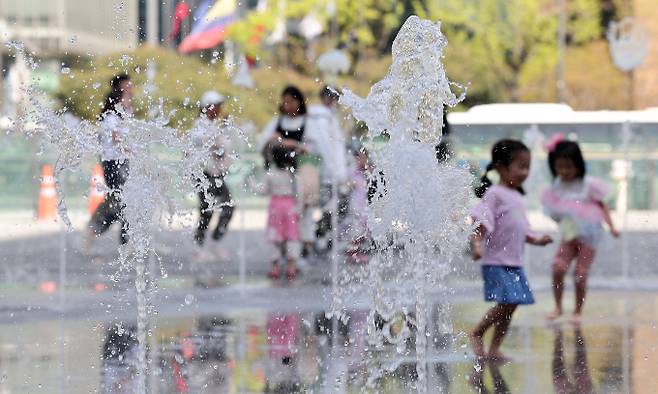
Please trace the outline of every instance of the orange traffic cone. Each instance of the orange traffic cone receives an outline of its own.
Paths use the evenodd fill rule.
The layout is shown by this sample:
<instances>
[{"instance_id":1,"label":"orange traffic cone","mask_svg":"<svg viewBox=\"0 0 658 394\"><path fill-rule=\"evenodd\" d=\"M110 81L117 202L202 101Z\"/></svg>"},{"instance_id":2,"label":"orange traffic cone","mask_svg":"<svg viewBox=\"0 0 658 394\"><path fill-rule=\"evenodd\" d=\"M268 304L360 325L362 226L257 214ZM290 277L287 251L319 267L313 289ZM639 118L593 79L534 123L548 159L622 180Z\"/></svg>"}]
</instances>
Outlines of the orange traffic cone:
<instances>
[{"instance_id":1,"label":"orange traffic cone","mask_svg":"<svg viewBox=\"0 0 658 394\"><path fill-rule=\"evenodd\" d=\"M103 191L99 190L99 186L105 185L104 180L103 170L100 164L96 164L93 169L92 174L90 181L90 187L88 201L88 212L92 216L100 204L102 204L105 199L105 195Z\"/></svg>"},{"instance_id":2,"label":"orange traffic cone","mask_svg":"<svg viewBox=\"0 0 658 394\"><path fill-rule=\"evenodd\" d=\"M52 166L48 165L44 165L42 168L39 197L38 202L37 216L39 221L51 220L56 217L56 210L57 200L55 186L54 171Z\"/></svg>"}]
</instances>

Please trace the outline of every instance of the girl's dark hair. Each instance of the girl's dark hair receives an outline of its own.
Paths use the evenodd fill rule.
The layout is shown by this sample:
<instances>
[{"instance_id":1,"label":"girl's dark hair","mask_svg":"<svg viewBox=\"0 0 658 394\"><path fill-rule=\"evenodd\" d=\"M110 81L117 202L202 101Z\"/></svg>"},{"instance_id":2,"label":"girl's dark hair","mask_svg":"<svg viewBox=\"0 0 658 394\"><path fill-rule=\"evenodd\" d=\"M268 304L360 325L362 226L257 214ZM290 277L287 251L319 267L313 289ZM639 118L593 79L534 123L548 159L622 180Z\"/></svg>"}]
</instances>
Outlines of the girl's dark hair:
<instances>
[{"instance_id":1,"label":"girl's dark hair","mask_svg":"<svg viewBox=\"0 0 658 394\"><path fill-rule=\"evenodd\" d=\"M577 169L577 177L580 179L584 178L586 172L586 168L583 156L580 147L576 142L570 141L560 141L551 152L549 152L548 158L549 166L551 173L554 178L557 177L555 163L558 158L563 158L571 160Z\"/></svg>"},{"instance_id":2,"label":"girl's dark hair","mask_svg":"<svg viewBox=\"0 0 658 394\"><path fill-rule=\"evenodd\" d=\"M475 195L481 199L492 184L491 180L488 178L487 174L498 166L508 167L519 152L529 152L528 147L518 140L504 139L495 143L492 149L492 160L486 167L485 172L482 177L480 186L475 189ZM521 194L525 194L524 190L519 187L518 190Z\"/></svg>"},{"instance_id":3,"label":"girl's dark hair","mask_svg":"<svg viewBox=\"0 0 658 394\"><path fill-rule=\"evenodd\" d=\"M272 161L278 169L284 170L295 169L297 166L296 153L292 150L283 148L277 146L272 149Z\"/></svg>"},{"instance_id":4,"label":"girl's dark hair","mask_svg":"<svg viewBox=\"0 0 658 394\"><path fill-rule=\"evenodd\" d=\"M300 115L304 115L307 113L306 102L305 98L303 94L300 89L292 85L288 85L290 86L285 87L282 92L281 97L288 95L295 99L300 103L298 113ZM279 113L284 113L282 105L279 109Z\"/></svg>"},{"instance_id":5,"label":"girl's dark hair","mask_svg":"<svg viewBox=\"0 0 658 394\"><path fill-rule=\"evenodd\" d=\"M124 81L130 81L130 77L127 73L122 73L114 76L110 81L111 90L107 95L102 109L98 119L102 120L108 112L111 112L121 116L117 109L117 106L121 101L123 94L123 90L120 84Z\"/></svg>"}]
</instances>

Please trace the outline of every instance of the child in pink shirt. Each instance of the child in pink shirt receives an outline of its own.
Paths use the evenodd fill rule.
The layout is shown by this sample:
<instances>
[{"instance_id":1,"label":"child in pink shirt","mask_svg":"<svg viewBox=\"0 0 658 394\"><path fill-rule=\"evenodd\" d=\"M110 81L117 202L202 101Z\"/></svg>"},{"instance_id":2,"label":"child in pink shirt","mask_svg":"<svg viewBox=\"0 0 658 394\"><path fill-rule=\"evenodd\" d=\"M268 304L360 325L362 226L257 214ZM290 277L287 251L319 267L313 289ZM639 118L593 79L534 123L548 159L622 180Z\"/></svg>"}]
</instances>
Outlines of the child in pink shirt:
<instances>
[{"instance_id":1,"label":"child in pink shirt","mask_svg":"<svg viewBox=\"0 0 658 394\"><path fill-rule=\"evenodd\" d=\"M512 316L518 305L531 304L535 301L522 267L524 243L543 246L553 241L549 236L537 237L530 230L530 226L525 214L522 185L528 175L530 163L530 152L524 144L515 140L500 140L492 148L492 160L482 178L482 185L476 189L476 195L483 200L470 210L477 227L471 238L473 259L481 261L485 301L496 302L469 335L471 347L478 358L487 358L500 361L505 359L499 349L510 325ZM495 329L488 354L484 350L483 336L491 328ZM499 185L492 185L486 174L494 169L500 176Z\"/></svg>"},{"instance_id":2,"label":"child in pink shirt","mask_svg":"<svg viewBox=\"0 0 658 394\"><path fill-rule=\"evenodd\" d=\"M560 134L553 138L554 143L547 146L549 153L548 158L550 170L554 178L554 184L543 193L542 200L546 213L558 223L562 239L553 263L553 290L556 306L555 310L546 317L550 320L558 319L562 313L562 299L565 275L572 261L576 260L574 273L575 295L575 306L571 322L579 324L586 294L587 280L590 268L595 256L595 249L603 233L602 223L606 223L613 236L618 237L619 233L615 228L604 200L607 193L607 187L603 181L586 175L586 167L582 153L577 143L572 141L562 140Z\"/></svg>"}]
</instances>

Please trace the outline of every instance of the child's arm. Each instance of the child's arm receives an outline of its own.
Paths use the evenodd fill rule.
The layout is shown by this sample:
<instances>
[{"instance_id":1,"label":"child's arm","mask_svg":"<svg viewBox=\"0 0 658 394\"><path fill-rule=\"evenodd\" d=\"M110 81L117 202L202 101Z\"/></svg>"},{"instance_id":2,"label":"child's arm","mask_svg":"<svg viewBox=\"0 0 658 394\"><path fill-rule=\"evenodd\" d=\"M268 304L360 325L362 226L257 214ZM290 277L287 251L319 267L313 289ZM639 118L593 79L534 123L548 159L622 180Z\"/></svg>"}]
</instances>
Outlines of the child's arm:
<instances>
[{"instance_id":1,"label":"child's arm","mask_svg":"<svg viewBox=\"0 0 658 394\"><path fill-rule=\"evenodd\" d=\"M483 241L485 231L486 231L483 225L479 225L470 236L470 249L472 258L476 261L482 258L483 254L482 239Z\"/></svg>"},{"instance_id":2,"label":"child's arm","mask_svg":"<svg viewBox=\"0 0 658 394\"><path fill-rule=\"evenodd\" d=\"M616 228L612 220L609 209L606 203L599 201L598 203L602 210L603 210L604 216L604 221L608 226L610 230L610 232L615 238L619 237L620 233Z\"/></svg>"},{"instance_id":3,"label":"child's arm","mask_svg":"<svg viewBox=\"0 0 658 394\"><path fill-rule=\"evenodd\" d=\"M269 178L266 173L264 178L261 182L257 182L253 173L246 177L246 181L245 182L247 190L254 194L262 196L269 195L271 194L271 183Z\"/></svg>"},{"instance_id":4,"label":"child's arm","mask_svg":"<svg viewBox=\"0 0 658 394\"><path fill-rule=\"evenodd\" d=\"M544 246L549 244L553 242L553 238L548 235L544 235L540 237L536 237L533 235L527 235L526 238L526 243L537 246Z\"/></svg>"}]
</instances>

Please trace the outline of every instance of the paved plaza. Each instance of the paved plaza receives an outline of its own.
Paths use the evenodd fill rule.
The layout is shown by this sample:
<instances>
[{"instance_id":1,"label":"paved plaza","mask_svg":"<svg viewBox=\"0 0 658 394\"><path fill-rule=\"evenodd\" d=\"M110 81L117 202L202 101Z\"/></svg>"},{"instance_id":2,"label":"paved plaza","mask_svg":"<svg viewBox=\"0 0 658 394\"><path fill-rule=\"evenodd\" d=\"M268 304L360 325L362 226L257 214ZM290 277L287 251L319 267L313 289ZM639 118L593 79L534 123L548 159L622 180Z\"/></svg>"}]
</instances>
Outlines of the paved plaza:
<instances>
[{"instance_id":1,"label":"paved plaza","mask_svg":"<svg viewBox=\"0 0 658 394\"><path fill-rule=\"evenodd\" d=\"M159 371L148 379L153 393L198 392L267 392L353 392L366 383L365 377L384 371L374 390L381 392L408 392L415 386L414 354L399 355L390 347L366 352L368 298L364 295L353 298L348 320L334 335L324 313L331 308L330 263L325 259L310 259L301 277L292 283L274 283L265 277L269 264L270 251L262 236L262 212L238 212L231 232L223 240L228 256L225 261L194 262L190 229L172 228L156 233L156 254L150 263L155 291L149 295L151 336L149 342L150 369ZM552 308L548 275L552 250L529 250L531 280L539 303L522 309L515 317L513 329L504 347L513 362L505 365L478 364L473 358L462 333L474 325L485 309L476 266L466 258L455 262L455 274L448 278L452 290L448 298L429 289L430 303L448 302L451 306L452 333L438 333L433 318L430 323L433 345L428 356L430 392L501 392L526 393L549 392L652 393L657 391L658 306L656 268L653 262L653 232L639 230L627 233L632 267L630 278L621 277L619 244L606 246L596 262L585 318L580 328L564 322L549 326L543 316ZM108 340L108 328L118 321L129 329L136 319L135 293L131 273L117 273L115 231L99 239L91 250L82 249L79 232L63 233L57 223L39 224L19 218L5 219L6 235L2 238L0 316L0 363L2 392L92 392L116 384L126 389L105 392L129 392L134 376L123 361L116 365L101 362L101 352ZM284 347L267 339L282 323L290 336ZM243 251L245 267L241 276L240 255ZM85 215L74 216L78 229ZM209 347L216 357L203 356ZM571 306L569 289L566 307Z\"/></svg>"}]
</instances>

